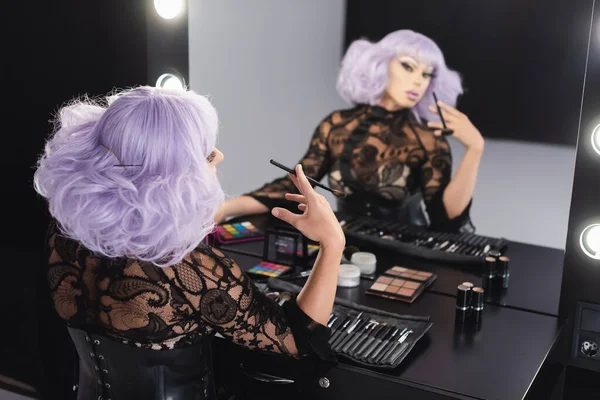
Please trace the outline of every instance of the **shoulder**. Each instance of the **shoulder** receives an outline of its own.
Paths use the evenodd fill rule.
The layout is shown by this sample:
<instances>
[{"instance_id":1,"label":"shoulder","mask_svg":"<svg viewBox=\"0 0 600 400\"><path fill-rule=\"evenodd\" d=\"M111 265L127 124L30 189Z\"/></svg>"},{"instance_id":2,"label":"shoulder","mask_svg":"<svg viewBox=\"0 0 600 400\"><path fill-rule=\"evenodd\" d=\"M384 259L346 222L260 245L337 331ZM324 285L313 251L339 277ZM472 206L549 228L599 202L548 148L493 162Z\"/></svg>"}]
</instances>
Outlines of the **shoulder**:
<instances>
[{"instance_id":1,"label":"shoulder","mask_svg":"<svg viewBox=\"0 0 600 400\"><path fill-rule=\"evenodd\" d=\"M361 104L359 104L351 108L339 109L335 110L331 112L324 118L323 118L319 124L320 131L324 134L328 133L330 129L336 126L344 125L353 120L363 113L366 106Z\"/></svg>"},{"instance_id":2,"label":"shoulder","mask_svg":"<svg viewBox=\"0 0 600 400\"><path fill-rule=\"evenodd\" d=\"M217 271L221 271L222 274L238 278L241 274L241 270L236 261L226 255L217 249L207 245L201 244L190 253L190 260L195 266L201 270L210 272L212 275Z\"/></svg>"},{"instance_id":3,"label":"shoulder","mask_svg":"<svg viewBox=\"0 0 600 400\"><path fill-rule=\"evenodd\" d=\"M363 112L367 106L363 104L358 104L353 107L349 108L335 110L329 114L325 120L328 120L334 124L349 120L355 118Z\"/></svg>"}]
</instances>

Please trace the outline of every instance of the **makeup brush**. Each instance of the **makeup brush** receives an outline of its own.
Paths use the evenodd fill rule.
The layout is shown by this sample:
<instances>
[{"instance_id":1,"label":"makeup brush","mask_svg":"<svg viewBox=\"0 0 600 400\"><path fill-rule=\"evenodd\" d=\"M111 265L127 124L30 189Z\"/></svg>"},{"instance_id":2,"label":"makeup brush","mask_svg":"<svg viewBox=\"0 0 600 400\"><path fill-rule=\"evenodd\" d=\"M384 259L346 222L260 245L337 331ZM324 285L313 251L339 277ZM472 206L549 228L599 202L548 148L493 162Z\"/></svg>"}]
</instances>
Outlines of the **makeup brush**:
<instances>
[{"instance_id":1,"label":"makeup brush","mask_svg":"<svg viewBox=\"0 0 600 400\"><path fill-rule=\"evenodd\" d=\"M330 188L331 187L326 186L315 180L307 176L306 178L314 185L326 190L330 192L336 196L341 198L345 198L347 195L343 192L339 190ZM270 163L278 167L291 174L296 175L296 174L295 170L289 168L271 159Z\"/></svg>"},{"instance_id":2,"label":"makeup brush","mask_svg":"<svg viewBox=\"0 0 600 400\"><path fill-rule=\"evenodd\" d=\"M438 99L435 93L436 92L432 92L435 102L436 107L442 123L444 128L442 131L442 135L445 136L449 136L453 134L453 130L447 128L447 126L440 107L438 103Z\"/></svg>"}]
</instances>

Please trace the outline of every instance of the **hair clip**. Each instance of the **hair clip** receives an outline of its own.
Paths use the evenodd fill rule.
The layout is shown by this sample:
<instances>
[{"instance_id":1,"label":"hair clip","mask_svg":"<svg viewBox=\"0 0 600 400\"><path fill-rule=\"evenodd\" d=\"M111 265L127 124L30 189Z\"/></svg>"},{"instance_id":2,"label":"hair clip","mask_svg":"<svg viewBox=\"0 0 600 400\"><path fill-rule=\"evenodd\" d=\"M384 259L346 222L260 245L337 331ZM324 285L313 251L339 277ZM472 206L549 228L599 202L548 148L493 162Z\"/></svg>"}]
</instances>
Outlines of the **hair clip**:
<instances>
[{"instance_id":1,"label":"hair clip","mask_svg":"<svg viewBox=\"0 0 600 400\"><path fill-rule=\"evenodd\" d=\"M125 167L136 166L142 166L142 164L124 164L114 151L110 148L104 145L100 145L112 153L114 156L119 162L119 164L116 164L112 166L122 167L127 168Z\"/></svg>"}]
</instances>

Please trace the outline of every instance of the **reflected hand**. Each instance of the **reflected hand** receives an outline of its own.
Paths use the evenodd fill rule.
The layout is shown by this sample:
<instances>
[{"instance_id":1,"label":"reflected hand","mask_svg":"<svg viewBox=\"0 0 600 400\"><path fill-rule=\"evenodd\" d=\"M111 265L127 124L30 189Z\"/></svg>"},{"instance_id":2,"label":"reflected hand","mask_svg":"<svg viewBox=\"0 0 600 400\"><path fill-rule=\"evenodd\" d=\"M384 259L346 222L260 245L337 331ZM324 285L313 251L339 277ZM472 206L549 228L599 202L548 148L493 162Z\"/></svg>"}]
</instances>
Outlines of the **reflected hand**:
<instances>
[{"instance_id":1,"label":"reflected hand","mask_svg":"<svg viewBox=\"0 0 600 400\"><path fill-rule=\"evenodd\" d=\"M296 214L282 208L274 208L271 213L276 217L292 225L308 238L319 243L324 247L338 247L343 249L345 242L345 237L342 229L329 203L325 197L315 191L305 175L300 164L295 167L296 175L288 174L288 175L300 192L300 194L286 194L286 199L298 202L298 207L302 214Z\"/></svg>"},{"instance_id":2,"label":"reflected hand","mask_svg":"<svg viewBox=\"0 0 600 400\"><path fill-rule=\"evenodd\" d=\"M450 106L438 100L438 104L442 110L442 111L447 128L454 131L453 136L461 142L468 149L483 150L484 144L484 140L481 134L465 114ZM439 137L442 133L443 125L441 122L428 122L428 127L435 129L434 135ZM438 116L439 114L437 109L433 104L428 108Z\"/></svg>"},{"instance_id":3,"label":"reflected hand","mask_svg":"<svg viewBox=\"0 0 600 400\"><path fill-rule=\"evenodd\" d=\"M228 216L226 215L225 206L225 202L223 202L218 208L215 214L214 218L215 224L219 225L220 224L226 220Z\"/></svg>"}]
</instances>

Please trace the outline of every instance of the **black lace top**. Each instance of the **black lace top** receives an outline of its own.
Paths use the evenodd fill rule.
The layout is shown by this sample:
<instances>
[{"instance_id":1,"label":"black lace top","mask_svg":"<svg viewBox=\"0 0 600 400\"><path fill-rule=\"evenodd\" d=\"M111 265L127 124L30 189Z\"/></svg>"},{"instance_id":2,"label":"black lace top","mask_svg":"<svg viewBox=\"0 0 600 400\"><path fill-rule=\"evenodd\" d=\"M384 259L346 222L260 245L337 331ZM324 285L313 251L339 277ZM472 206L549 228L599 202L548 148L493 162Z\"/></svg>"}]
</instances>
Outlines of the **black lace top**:
<instances>
[{"instance_id":1,"label":"black lace top","mask_svg":"<svg viewBox=\"0 0 600 400\"><path fill-rule=\"evenodd\" d=\"M215 249L201 245L180 263L169 268L159 268L152 264L130 259L109 259L95 255L77 242L62 236L53 221L49 231L49 265L47 271L47 279L57 314L71 326L104 334L131 346L160 350L185 347L198 343L202 338L217 332L241 346L299 357L308 354L316 354L324 359L335 360L327 343L330 332L329 328L315 322L302 312L293 299L280 306L256 288L250 279L234 261Z\"/></svg>"},{"instance_id":2,"label":"black lace top","mask_svg":"<svg viewBox=\"0 0 600 400\"><path fill-rule=\"evenodd\" d=\"M359 105L351 109L333 112L323 120L315 130L308 150L301 161L305 174L319 181L327 175L330 187L345 191L350 199L366 193L374 199L386 204L401 205L408 196L421 191L432 228L447 231L456 231L469 220L470 203L459 217L449 219L443 201L443 193L452 176L452 158L449 144L445 138L434 136L433 131L416 121L407 110L392 112L378 106ZM297 191L287 176L275 180L248 194L270 208L284 205L284 193ZM349 174L344 174L343 165L348 165ZM349 140L352 146L345 146Z\"/></svg>"}]
</instances>

